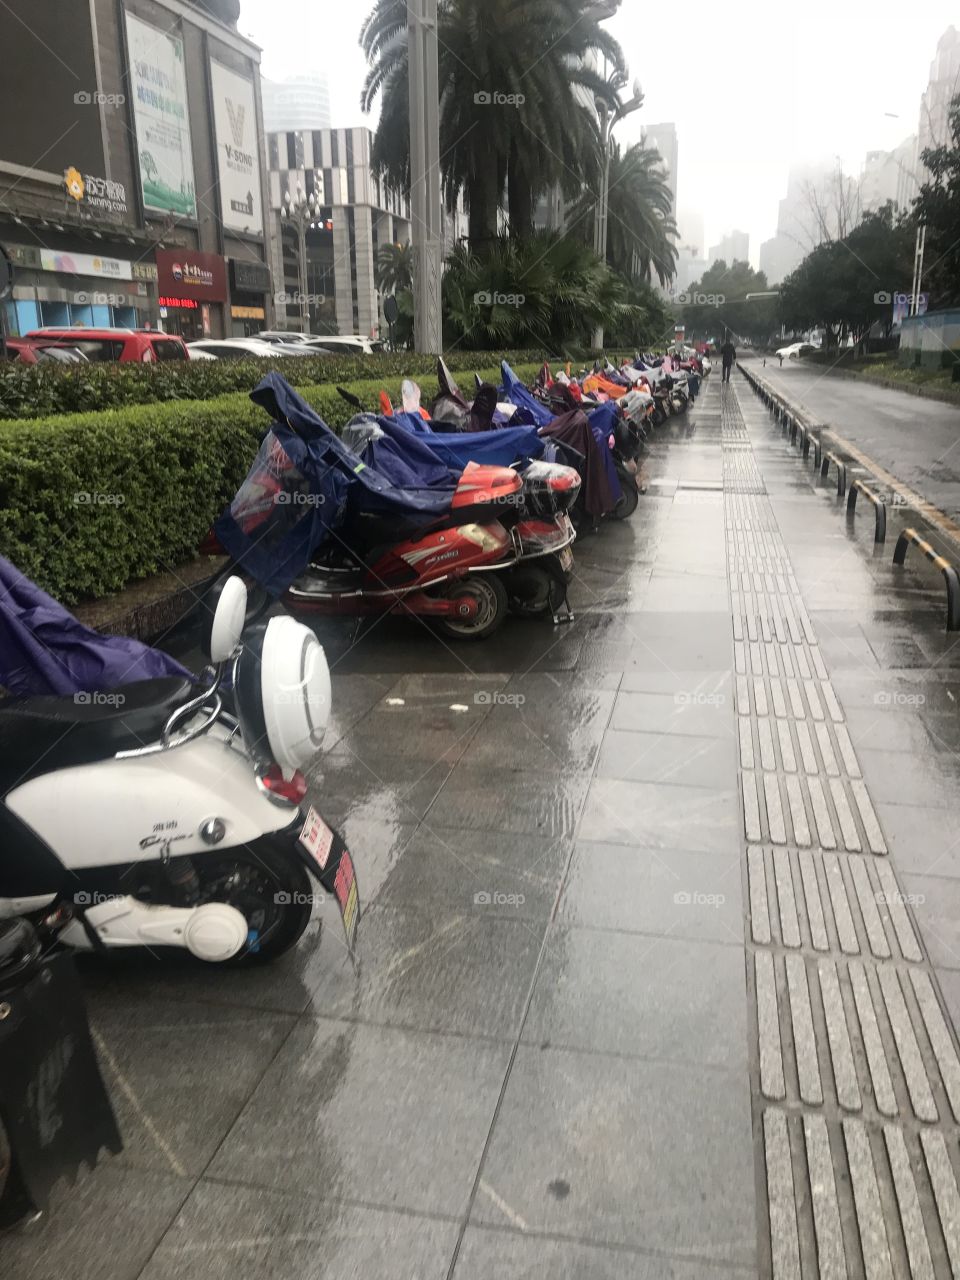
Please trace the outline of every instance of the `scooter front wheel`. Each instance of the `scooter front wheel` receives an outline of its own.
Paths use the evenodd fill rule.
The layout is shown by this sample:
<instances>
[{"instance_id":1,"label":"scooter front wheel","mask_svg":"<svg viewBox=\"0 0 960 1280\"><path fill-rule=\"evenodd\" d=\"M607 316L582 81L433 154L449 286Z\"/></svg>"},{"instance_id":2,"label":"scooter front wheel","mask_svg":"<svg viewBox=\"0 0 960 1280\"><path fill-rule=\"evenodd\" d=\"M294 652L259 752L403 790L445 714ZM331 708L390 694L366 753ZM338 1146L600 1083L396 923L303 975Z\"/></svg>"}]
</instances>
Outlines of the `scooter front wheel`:
<instances>
[{"instance_id":1,"label":"scooter front wheel","mask_svg":"<svg viewBox=\"0 0 960 1280\"><path fill-rule=\"evenodd\" d=\"M614 519L623 520L630 518L636 512L639 501L639 491L636 481L632 476L620 474L618 469L618 476L621 486L621 497L611 514Z\"/></svg>"},{"instance_id":2,"label":"scooter front wheel","mask_svg":"<svg viewBox=\"0 0 960 1280\"><path fill-rule=\"evenodd\" d=\"M231 967L268 963L293 947L308 927L314 895L313 883L301 861L277 842L260 842L249 850L242 847L219 854L194 858L193 863L199 882L198 902L222 902L238 908L248 922L248 942L239 953L225 963Z\"/></svg>"},{"instance_id":3,"label":"scooter front wheel","mask_svg":"<svg viewBox=\"0 0 960 1280\"><path fill-rule=\"evenodd\" d=\"M441 631L452 638L462 640L482 640L488 637L501 626L508 612L509 604L507 593L498 572L471 575L452 584L445 592L446 598L465 603L464 617L455 616L439 619L438 626Z\"/></svg>"},{"instance_id":4,"label":"scooter front wheel","mask_svg":"<svg viewBox=\"0 0 960 1280\"><path fill-rule=\"evenodd\" d=\"M565 583L538 563L517 566L505 577L510 610L518 616L537 617L556 614L563 605L566 598Z\"/></svg>"}]
</instances>

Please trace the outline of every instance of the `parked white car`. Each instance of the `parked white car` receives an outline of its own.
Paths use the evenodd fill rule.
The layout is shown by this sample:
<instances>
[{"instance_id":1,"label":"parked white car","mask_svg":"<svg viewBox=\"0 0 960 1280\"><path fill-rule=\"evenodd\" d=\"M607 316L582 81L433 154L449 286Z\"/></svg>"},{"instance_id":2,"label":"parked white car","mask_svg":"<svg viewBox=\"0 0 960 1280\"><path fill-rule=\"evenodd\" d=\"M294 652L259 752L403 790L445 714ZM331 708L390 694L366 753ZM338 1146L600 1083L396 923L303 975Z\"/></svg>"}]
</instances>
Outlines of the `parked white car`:
<instances>
[{"instance_id":1,"label":"parked white car","mask_svg":"<svg viewBox=\"0 0 960 1280\"><path fill-rule=\"evenodd\" d=\"M291 344L279 345L261 341L255 338L232 338L228 339L203 339L188 343L188 349L192 359L199 353L202 359L204 355L219 359L274 359L315 354L308 350Z\"/></svg>"},{"instance_id":2,"label":"parked white car","mask_svg":"<svg viewBox=\"0 0 960 1280\"><path fill-rule=\"evenodd\" d=\"M786 359L798 359L805 355L818 350L815 346L807 342L796 342L776 350L777 356Z\"/></svg>"}]
</instances>

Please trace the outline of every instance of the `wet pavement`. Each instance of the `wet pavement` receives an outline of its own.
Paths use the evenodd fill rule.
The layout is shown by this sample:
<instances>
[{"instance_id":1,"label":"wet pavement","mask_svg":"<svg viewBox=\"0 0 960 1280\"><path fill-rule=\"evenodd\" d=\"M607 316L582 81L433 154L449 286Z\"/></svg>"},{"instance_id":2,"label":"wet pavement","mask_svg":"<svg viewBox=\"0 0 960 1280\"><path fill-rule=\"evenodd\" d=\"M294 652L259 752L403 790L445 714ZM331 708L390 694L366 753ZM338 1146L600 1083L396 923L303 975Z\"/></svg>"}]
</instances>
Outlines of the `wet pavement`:
<instances>
[{"instance_id":1,"label":"wet pavement","mask_svg":"<svg viewBox=\"0 0 960 1280\"><path fill-rule=\"evenodd\" d=\"M573 625L512 622L482 646L451 646L415 621L323 625L333 671L335 719L311 783L311 800L342 828L356 860L365 910L354 964L325 903L294 954L260 972L235 973L129 956L83 964L92 1022L127 1148L59 1198L48 1218L0 1244L0 1265L23 1280L212 1280L216 1277L562 1280L705 1280L719 1276L946 1276L960 1273L960 1062L952 1023L960 1019L959 644L943 630L943 586L922 558L899 571L874 550L869 524L846 523L833 492L803 464L742 377L723 390L713 377L691 413L657 436L647 463L649 487L633 520L578 541Z\"/></svg>"},{"instance_id":2,"label":"wet pavement","mask_svg":"<svg viewBox=\"0 0 960 1280\"><path fill-rule=\"evenodd\" d=\"M755 368L779 391L821 423L834 429L882 468L955 520L960 519L960 407L865 381L830 375L823 366L787 360L781 369L775 357L768 357L764 368L758 358L748 357L748 368Z\"/></svg>"}]
</instances>

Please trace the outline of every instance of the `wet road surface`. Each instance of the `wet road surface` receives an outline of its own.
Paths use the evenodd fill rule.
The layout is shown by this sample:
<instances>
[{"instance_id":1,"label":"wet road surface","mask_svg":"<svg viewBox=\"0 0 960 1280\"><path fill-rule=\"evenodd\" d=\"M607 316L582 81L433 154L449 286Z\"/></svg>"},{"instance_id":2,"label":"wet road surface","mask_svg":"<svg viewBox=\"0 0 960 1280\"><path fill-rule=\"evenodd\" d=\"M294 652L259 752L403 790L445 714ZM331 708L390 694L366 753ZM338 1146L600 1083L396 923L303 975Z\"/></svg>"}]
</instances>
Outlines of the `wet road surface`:
<instances>
[{"instance_id":1,"label":"wet road surface","mask_svg":"<svg viewBox=\"0 0 960 1280\"><path fill-rule=\"evenodd\" d=\"M354 964L326 903L295 953L261 972L234 973L135 956L83 964L92 1022L127 1148L59 1199L48 1219L0 1244L7 1273L33 1280L210 1280L221 1277L561 1280L713 1280L714 1276L901 1275L948 1275L960 1265L960 1065L952 1023L960 1017L960 840L957 835L959 647L943 630L942 584L923 560L896 572L860 526L849 527L739 376L723 393L715 377L689 416L656 437L647 465L649 488L634 519L578 541L573 625L511 622L485 645L452 647L415 622L322 626L334 677L335 715L309 797L347 835L366 908Z\"/></svg>"},{"instance_id":2,"label":"wet road surface","mask_svg":"<svg viewBox=\"0 0 960 1280\"><path fill-rule=\"evenodd\" d=\"M756 357L748 357L748 364L817 421L833 429L878 464L953 519L960 519L960 407L928 399L905 392L876 386L867 381L828 375L821 366L789 360L780 369L775 358L768 358L765 368Z\"/></svg>"}]
</instances>

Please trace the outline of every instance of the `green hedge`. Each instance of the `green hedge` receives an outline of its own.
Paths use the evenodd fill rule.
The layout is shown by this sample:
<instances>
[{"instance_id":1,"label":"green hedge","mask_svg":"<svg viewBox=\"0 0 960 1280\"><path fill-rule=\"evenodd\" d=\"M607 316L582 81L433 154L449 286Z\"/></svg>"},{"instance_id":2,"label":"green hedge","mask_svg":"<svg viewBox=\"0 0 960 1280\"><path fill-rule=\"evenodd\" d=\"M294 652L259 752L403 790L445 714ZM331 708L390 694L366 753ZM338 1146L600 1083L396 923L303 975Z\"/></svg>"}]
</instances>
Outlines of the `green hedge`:
<instances>
[{"instance_id":1,"label":"green hedge","mask_svg":"<svg viewBox=\"0 0 960 1280\"><path fill-rule=\"evenodd\" d=\"M421 379L432 389L435 385L436 357L401 352L366 356L299 357L288 360L239 361L223 360L141 364L136 362L75 365L58 365L47 362L34 365L0 364L0 420L73 413L182 399L207 399L252 388L269 369L280 367L297 385L334 383L360 379L410 376ZM470 371L479 363L493 366L499 358L488 352L452 352L446 359L453 372ZM505 357L512 366L543 362L545 352L508 352Z\"/></svg>"},{"instance_id":2,"label":"green hedge","mask_svg":"<svg viewBox=\"0 0 960 1280\"><path fill-rule=\"evenodd\" d=\"M242 393L197 401L182 401L8 423L0 431L0 553L64 604L97 597L191 558L212 522L233 495L246 472L269 418ZM300 391L332 427L341 427L353 413L331 385L300 387ZM382 386L399 403L400 377L344 383L372 408ZM517 372L527 382L536 374L538 364L518 365ZM498 366L477 370L486 381L496 379Z\"/></svg>"}]
</instances>

